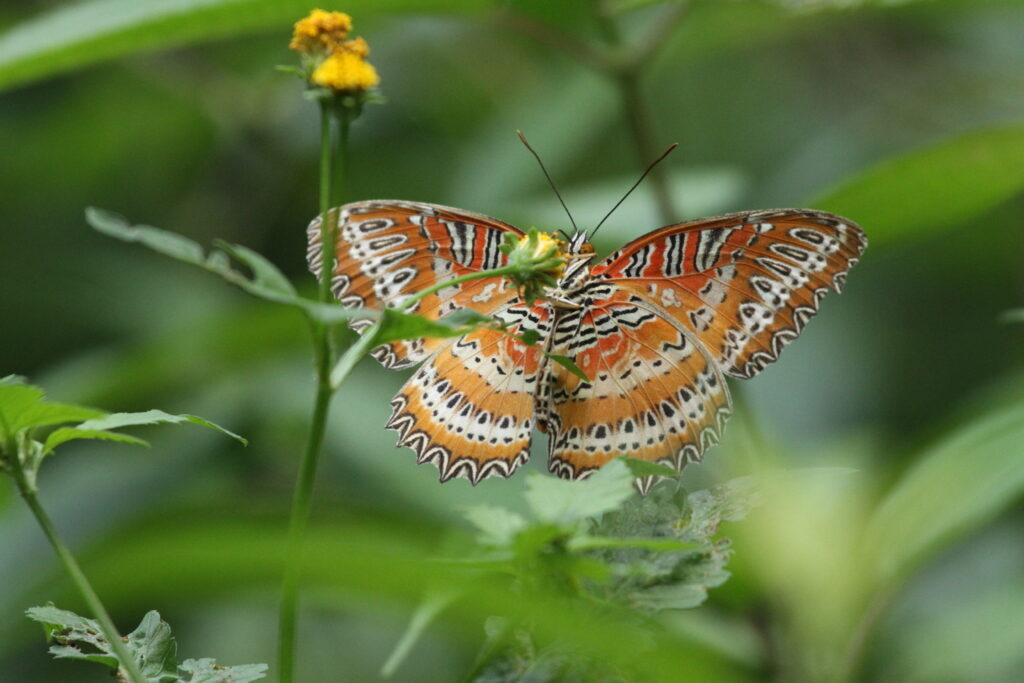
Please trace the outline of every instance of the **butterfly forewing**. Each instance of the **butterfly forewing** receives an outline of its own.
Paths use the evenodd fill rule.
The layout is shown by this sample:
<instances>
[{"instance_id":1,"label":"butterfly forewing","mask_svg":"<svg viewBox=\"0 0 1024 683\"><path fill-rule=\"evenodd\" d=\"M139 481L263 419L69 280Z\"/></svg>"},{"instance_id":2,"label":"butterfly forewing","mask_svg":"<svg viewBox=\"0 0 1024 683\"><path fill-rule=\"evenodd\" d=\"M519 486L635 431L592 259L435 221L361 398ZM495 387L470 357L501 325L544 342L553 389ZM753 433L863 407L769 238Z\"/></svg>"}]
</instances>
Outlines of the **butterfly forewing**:
<instances>
[{"instance_id":1,"label":"butterfly forewing","mask_svg":"<svg viewBox=\"0 0 1024 683\"><path fill-rule=\"evenodd\" d=\"M540 425L549 433L549 469L560 477L574 479L622 455L667 464L680 471L686 463L696 461L710 445L716 443L731 409L728 390L710 354L686 329L628 289L605 283L588 287L585 307L561 311L551 335L550 352L571 357L589 378L587 382L557 364L550 364L538 405ZM650 485L649 479L641 482L641 490Z\"/></svg>"},{"instance_id":2,"label":"butterfly forewing","mask_svg":"<svg viewBox=\"0 0 1024 683\"><path fill-rule=\"evenodd\" d=\"M732 214L661 228L630 243L594 267L592 274L631 289L691 331L707 348L724 374L747 379L777 359L782 348L798 336L806 322L817 312L819 302L829 289L840 290L850 267L856 263L867 244L863 231L855 224L840 217L819 211L786 209Z\"/></svg>"},{"instance_id":3,"label":"butterfly forewing","mask_svg":"<svg viewBox=\"0 0 1024 683\"><path fill-rule=\"evenodd\" d=\"M499 249L506 233L521 235L521 231L493 218L444 206L412 202L376 200L349 204L332 211L329 216L337 222L336 261L331 283L333 293L345 306L377 308L398 304L411 294L463 275L504 265L506 256ZM485 278L444 289L418 302L411 310L434 320L460 308L469 308L488 314L509 302L517 295L498 278ZM387 367L395 369L409 367L425 359L442 345L442 339L425 339L412 341L398 341L376 348L372 354ZM319 277L321 265L320 218L309 224L307 259L311 270ZM351 324L357 330L363 330L370 322L363 320Z\"/></svg>"}]
</instances>

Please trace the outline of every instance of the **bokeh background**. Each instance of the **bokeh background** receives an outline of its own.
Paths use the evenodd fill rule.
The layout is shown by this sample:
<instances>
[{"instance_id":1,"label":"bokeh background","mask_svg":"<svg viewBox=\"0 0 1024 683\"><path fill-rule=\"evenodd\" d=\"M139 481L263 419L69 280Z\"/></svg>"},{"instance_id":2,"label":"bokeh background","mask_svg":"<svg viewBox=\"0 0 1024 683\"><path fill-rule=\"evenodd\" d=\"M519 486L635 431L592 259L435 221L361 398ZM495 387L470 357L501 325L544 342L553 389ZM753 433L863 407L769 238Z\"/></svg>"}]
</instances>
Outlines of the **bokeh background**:
<instances>
[{"instance_id":1,"label":"bokeh background","mask_svg":"<svg viewBox=\"0 0 1024 683\"><path fill-rule=\"evenodd\" d=\"M678 220L742 209L803 205L840 212L861 223L872 243L841 296L829 295L816 319L776 364L741 388L745 403L722 443L682 478L691 489L772 466L844 468L840 483L791 500L792 508L724 529L734 540L733 577L696 611L664 617L661 626L746 679L826 679L813 663L819 646L841 652L862 637L855 677L881 681L1006 681L1024 671L1024 473L1024 325L1000 319L1024 303L1024 3L1005 0L890 2L693 1L638 77L655 146L681 145L664 165ZM289 1L99 0L79 5L35 1L0 8L0 12L0 374L22 373L56 399L116 410L160 409L200 414L250 438L248 449L198 428L151 429L149 452L116 445L70 445L42 469L42 497L123 630L155 608L173 625L183 656L214 656L225 663L273 660L281 532L314 392L307 332L297 312L252 299L209 275L95 233L83 221L83 207L97 205L207 243L218 237L260 250L311 292L304 264L304 227L316 211L317 113L296 80L273 69L295 61L287 48L292 23L312 8ZM617 85L544 32L605 44L592 1L366 0L323 6L348 12L371 45L387 103L370 107L353 129L348 199L401 198L454 205L545 230L567 227L559 205L514 131L521 128L542 155L579 223L593 225L636 178L641 165ZM403 377L366 362L335 400L316 496L316 568L307 586L300 644L300 681L374 680L415 607L417 590L380 589L331 568L332 559L367 553L387 572L386 558L435 552L446 535L471 533L460 510L480 501L521 509L523 477L442 485L382 428ZM14 681L107 680L101 668L52 661L24 608L48 600L81 607L12 486L2 484L0 499L0 678ZM395 680L456 680L469 666L483 637L482 623L442 621L419 642ZM861 599L855 541L864 523L923 547L875 601ZM648 184L624 203L595 240L601 253L662 224ZM627 42L640 40L672 2L607 3ZM936 481L898 490L936 452L948 462ZM891 530L878 513L903 508L908 527ZM932 533L926 524L966 505L967 511ZM528 468L544 470L543 436Z\"/></svg>"}]
</instances>

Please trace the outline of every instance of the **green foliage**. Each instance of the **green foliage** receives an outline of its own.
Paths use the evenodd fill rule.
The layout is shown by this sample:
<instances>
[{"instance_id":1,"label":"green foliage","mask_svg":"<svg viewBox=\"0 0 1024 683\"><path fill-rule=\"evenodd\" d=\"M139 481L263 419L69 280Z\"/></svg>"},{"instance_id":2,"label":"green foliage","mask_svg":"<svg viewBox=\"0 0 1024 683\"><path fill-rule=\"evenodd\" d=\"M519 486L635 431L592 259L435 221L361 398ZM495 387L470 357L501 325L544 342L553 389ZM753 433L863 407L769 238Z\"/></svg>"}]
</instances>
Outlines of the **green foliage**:
<instances>
[{"instance_id":1,"label":"green foliage","mask_svg":"<svg viewBox=\"0 0 1024 683\"><path fill-rule=\"evenodd\" d=\"M1024 493L1024 458L1021 453L1024 440L1024 402L985 414L950 434L922 454L884 497L868 522L866 541L869 557L874 557L876 578L883 585L896 578L903 577L927 555L972 531L1004 510Z\"/></svg>"},{"instance_id":2,"label":"green foliage","mask_svg":"<svg viewBox=\"0 0 1024 683\"><path fill-rule=\"evenodd\" d=\"M205 253L201 245L190 239L173 232L149 226L133 226L120 216L101 209L89 208L86 212L86 218L90 225L103 234L127 242L136 242L166 256L201 268L217 275L252 295L265 300L297 307L311 318L325 324L336 324L358 318L375 317L375 312L364 309L349 309L337 304L327 304L299 297L290 281L265 257L246 247L218 242L219 249ZM250 268L254 274L252 280L231 267L229 255Z\"/></svg>"},{"instance_id":3,"label":"green foliage","mask_svg":"<svg viewBox=\"0 0 1024 683\"><path fill-rule=\"evenodd\" d=\"M185 660L179 664L176 659L177 644L167 623L162 621L158 612L150 611L145 616L139 626L125 638L128 651L137 663L146 680L152 683L244 683L265 678L267 664L254 664L235 666L220 666L211 658ZM25 612L29 618L44 625L48 640L56 643L48 650L57 658L100 663L118 672L121 681L127 675L97 622L51 605L30 608Z\"/></svg>"},{"instance_id":4,"label":"green foliage","mask_svg":"<svg viewBox=\"0 0 1024 683\"><path fill-rule=\"evenodd\" d=\"M146 446L146 441L114 431L129 426L189 423L211 428L246 444L244 438L212 422L193 415L173 415L157 410L134 413L109 414L95 409L66 404L52 403L46 400L42 389L24 383L22 378L8 377L0 382L0 467L11 468L10 459L17 458L30 486L34 488L39 467L43 459L58 446L72 440L104 440ZM35 430L71 422L79 423L70 427L59 427L49 432L43 443L33 438Z\"/></svg>"},{"instance_id":5,"label":"green foliage","mask_svg":"<svg viewBox=\"0 0 1024 683\"><path fill-rule=\"evenodd\" d=\"M1024 165L1019 163L1024 154L1024 126L1011 125L972 131L949 138L898 157L886 160L846 180L837 188L811 202L812 206L855 218L866 228L873 245L892 241L909 239L918 234L925 236L957 226L1021 193L1024 188Z\"/></svg>"}]
</instances>

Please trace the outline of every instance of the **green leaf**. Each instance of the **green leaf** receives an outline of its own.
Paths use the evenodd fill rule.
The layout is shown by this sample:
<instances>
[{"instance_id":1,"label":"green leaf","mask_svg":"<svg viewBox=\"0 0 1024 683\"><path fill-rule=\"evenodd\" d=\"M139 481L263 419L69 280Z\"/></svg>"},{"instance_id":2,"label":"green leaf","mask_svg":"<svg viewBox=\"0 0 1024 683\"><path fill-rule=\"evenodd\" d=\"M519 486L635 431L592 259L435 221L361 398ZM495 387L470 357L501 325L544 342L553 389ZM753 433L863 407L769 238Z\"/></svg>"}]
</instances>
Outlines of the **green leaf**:
<instances>
[{"instance_id":1,"label":"green leaf","mask_svg":"<svg viewBox=\"0 0 1024 683\"><path fill-rule=\"evenodd\" d=\"M1010 199L1024 190L1024 126L1019 124L973 131L877 164L811 202L811 206L849 217L862 225L874 244L927 235L958 225Z\"/></svg>"},{"instance_id":2,"label":"green leaf","mask_svg":"<svg viewBox=\"0 0 1024 683\"><path fill-rule=\"evenodd\" d=\"M145 616L137 628L126 636L126 643L142 672L149 679L178 681L176 655L177 646L169 625L161 619L158 612L151 610Z\"/></svg>"},{"instance_id":3,"label":"green leaf","mask_svg":"<svg viewBox=\"0 0 1024 683\"><path fill-rule=\"evenodd\" d=\"M1016 405L987 415L959 429L925 453L888 493L869 521L866 532L866 547L875 565L876 578L884 582L898 578L931 553L983 524L1022 496L1024 489L1024 459L1021 448L1024 438L1024 406Z\"/></svg>"},{"instance_id":4,"label":"green leaf","mask_svg":"<svg viewBox=\"0 0 1024 683\"><path fill-rule=\"evenodd\" d=\"M58 446L69 441L81 439L98 440L104 440L123 443L145 447L149 447L149 442L132 436L104 430L96 430L82 429L75 427L62 427L49 434L43 446L43 455L49 454Z\"/></svg>"},{"instance_id":5,"label":"green leaf","mask_svg":"<svg viewBox=\"0 0 1024 683\"><path fill-rule=\"evenodd\" d=\"M295 296L296 291L293 285L281 271L272 263L259 253L242 245L230 244L221 240L216 240L215 245L226 252L237 260L251 268L254 275L255 285L286 295Z\"/></svg>"},{"instance_id":6,"label":"green leaf","mask_svg":"<svg viewBox=\"0 0 1024 683\"><path fill-rule=\"evenodd\" d=\"M527 480L525 498L539 519L559 525L571 525L590 517L595 517L616 508L634 493L632 486L633 476L628 467L619 460L612 460L583 481L568 481L532 472Z\"/></svg>"},{"instance_id":7,"label":"green leaf","mask_svg":"<svg viewBox=\"0 0 1024 683\"><path fill-rule=\"evenodd\" d=\"M181 663L178 674L186 673L190 676L181 676L179 680L185 683L246 683L265 678L268 668L268 664L252 664L229 666L218 665L214 659L210 658L188 659Z\"/></svg>"},{"instance_id":8,"label":"green leaf","mask_svg":"<svg viewBox=\"0 0 1024 683\"><path fill-rule=\"evenodd\" d=\"M722 569L717 568L705 573L700 583L681 582L658 585L634 592L631 596L631 602L634 606L648 610L687 609L699 606L707 599L708 589L719 586L725 582L730 576L729 572Z\"/></svg>"},{"instance_id":9,"label":"green leaf","mask_svg":"<svg viewBox=\"0 0 1024 683\"><path fill-rule=\"evenodd\" d=\"M589 383L590 381L588 377L575 363L572 359L566 356L557 354L553 354L545 352L544 355L559 364L584 381Z\"/></svg>"},{"instance_id":10,"label":"green leaf","mask_svg":"<svg viewBox=\"0 0 1024 683\"><path fill-rule=\"evenodd\" d=\"M173 48L200 42L270 30L281 32L283 49L292 24L309 12L311 5L300 0L162 0L158 2L140 2L136 0L95 0L54 9L9 30L0 40L0 90L84 67L103 61L144 51ZM490 6L485 0L433 0L428 4L415 0L348 0L343 9L355 16L383 10L480 10Z\"/></svg>"},{"instance_id":11,"label":"green leaf","mask_svg":"<svg viewBox=\"0 0 1024 683\"><path fill-rule=\"evenodd\" d=\"M617 537L597 536L578 534L569 539L568 546L571 550L578 551L601 549L621 549L625 548L650 550L660 552L673 552L695 550L702 546L695 542L684 542L674 538L656 537Z\"/></svg>"},{"instance_id":12,"label":"green leaf","mask_svg":"<svg viewBox=\"0 0 1024 683\"><path fill-rule=\"evenodd\" d=\"M415 339L423 337L444 338L462 336L482 326L492 325L496 322L490 317L469 309L460 309L437 320L431 320L419 315L403 312L393 308L386 308L381 313L381 324L374 338L374 344L380 344L400 340Z\"/></svg>"},{"instance_id":13,"label":"green leaf","mask_svg":"<svg viewBox=\"0 0 1024 683\"><path fill-rule=\"evenodd\" d=\"M227 254L216 250L206 254L198 243L172 232L149 226L134 226L118 215L95 207L86 209L86 221L99 232L123 241L138 243L160 253L211 272L257 297L273 302L297 307L312 318L326 324L335 324L361 318L374 318L378 313L365 309L350 309L337 304L322 303L296 296L292 285L276 267L261 255L243 246L222 244L229 253L253 270L255 279L250 279L243 274L232 269Z\"/></svg>"},{"instance_id":14,"label":"green leaf","mask_svg":"<svg viewBox=\"0 0 1024 683\"><path fill-rule=\"evenodd\" d=\"M100 417L106 414L102 411L77 405L52 403L46 401L44 391L36 386L17 382L10 378L5 378L11 380L0 384L0 439L6 440L27 429Z\"/></svg>"},{"instance_id":15,"label":"green leaf","mask_svg":"<svg viewBox=\"0 0 1024 683\"><path fill-rule=\"evenodd\" d=\"M660 463L641 460L634 458L624 456L621 458L635 477L642 477L653 476L677 478L680 473L671 467Z\"/></svg>"},{"instance_id":16,"label":"green leaf","mask_svg":"<svg viewBox=\"0 0 1024 683\"><path fill-rule=\"evenodd\" d=\"M231 667L220 666L212 659L187 660L179 666L176 661L177 645L169 625L161 619L157 611L149 611L138 627L125 637L125 645L148 681L170 683L243 683L263 678L267 669L266 664L254 664ZM29 618L44 624L49 638L58 643L49 649L55 657L100 663L116 670L119 666L119 661L95 620L84 618L72 612L49 606L31 608L25 612ZM122 668L119 680L125 680Z\"/></svg>"},{"instance_id":17,"label":"green leaf","mask_svg":"<svg viewBox=\"0 0 1024 683\"><path fill-rule=\"evenodd\" d=\"M398 668L407 658L415 644L438 615L455 600L457 594L450 591L445 591L428 596L415 610L405 631L396 646L383 665L380 673L383 678L390 678Z\"/></svg>"},{"instance_id":18,"label":"green leaf","mask_svg":"<svg viewBox=\"0 0 1024 683\"><path fill-rule=\"evenodd\" d=\"M527 523L521 516L504 508L487 505L478 505L466 509L464 514L469 521L476 526L481 533L479 541L487 545L502 546L509 545L517 534L526 527Z\"/></svg>"},{"instance_id":19,"label":"green leaf","mask_svg":"<svg viewBox=\"0 0 1024 683\"><path fill-rule=\"evenodd\" d=\"M129 426L167 424L178 424L189 423L207 427L220 432L238 441L244 445L248 444L246 439L214 423L197 416L186 414L175 415L158 410L151 410L143 412L115 413L97 419L89 420L78 425L77 429L88 431L102 431L121 428Z\"/></svg>"}]
</instances>

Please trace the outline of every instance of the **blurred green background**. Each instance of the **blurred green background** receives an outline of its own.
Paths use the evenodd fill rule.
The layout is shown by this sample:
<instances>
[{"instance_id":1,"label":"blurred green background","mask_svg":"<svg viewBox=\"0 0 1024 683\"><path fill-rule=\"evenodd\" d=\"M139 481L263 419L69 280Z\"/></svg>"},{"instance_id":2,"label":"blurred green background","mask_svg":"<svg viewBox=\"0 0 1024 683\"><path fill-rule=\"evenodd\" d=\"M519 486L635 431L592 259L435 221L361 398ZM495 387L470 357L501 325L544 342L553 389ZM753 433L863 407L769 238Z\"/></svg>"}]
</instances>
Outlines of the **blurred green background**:
<instances>
[{"instance_id":1,"label":"blurred green background","mask_svg":"<svg viewBox=\"0 0 1024 683\"><path fill-rule=\"evenodd\" d=\"M682 477L688 490L751 472L766 460L778 467L838 466L856 471L724 532L736 539L731 579L697 610L662 618L660 628L741 678L826 680L815 664L819 651L861 652L855 677L875 681L1006 681L1024 669L1024 472L1024 325L999 322L1003 312L1024 306L1024 3L1005 0L890 2L694 1L640 75L657 147L681 144L665 164L679 220L741 209L806 206L840 212L861 223L872 242L863 261L782 359L744 387L745 405L721 444ZM0 9L0 346L0 374L23 373L56 399L118 410L160 409L200 414L250 438L248 449L200 429L150 430L148 453L116 445L71 445L42 471L42 497L123 630L155 608L174 626L182 654L234 663L273 660L283 524L314 393L307 332L299 314L251 299L211 276L92 232L83 221L83 207L97 205L207 243L218 237L259 250L306 287L304 228L316 211L317 108L301 96L301 84L273 67L295 62L287 47L292 23L311 9L305 3L249 0L107 0L74 6L32 1ZM540 152L579 222L593 226L635 178L641 167L615 83L569 53L536 38L536 25L597 45L604 41L591 1L362 1L322 6L349 12L370 46L387 104L370 107L353 129L348 199L401 198L453 205L548 230L566 227L562 210L514 131L521 128ZM442 485L384 430L390 398L404 379L367 362L349 379L335 401L317 491L314 556L300 632L300 681L375 680L423 590L388 568L435 552L447 533L470 533L460 509L484 501L521 509L523 478ZM0 500L0 679L14 681L107 680L101 668L52 661L24 608L45 601L81 608L12 486L2 485ZM471 615L440 621L415 648L395 680L455 680L469 668L483 637L482 621ZM596 245L602 254L661 224L648 184L632 195L602 229ZM857 572L861 533L914 557L867 589ZM626 40L640 40L671 3L609 2ZM691 670L666 672L664 679L715 680L697 661ZM528 469L545 469L543 436Z\"/></svg>"}]
</instances>

